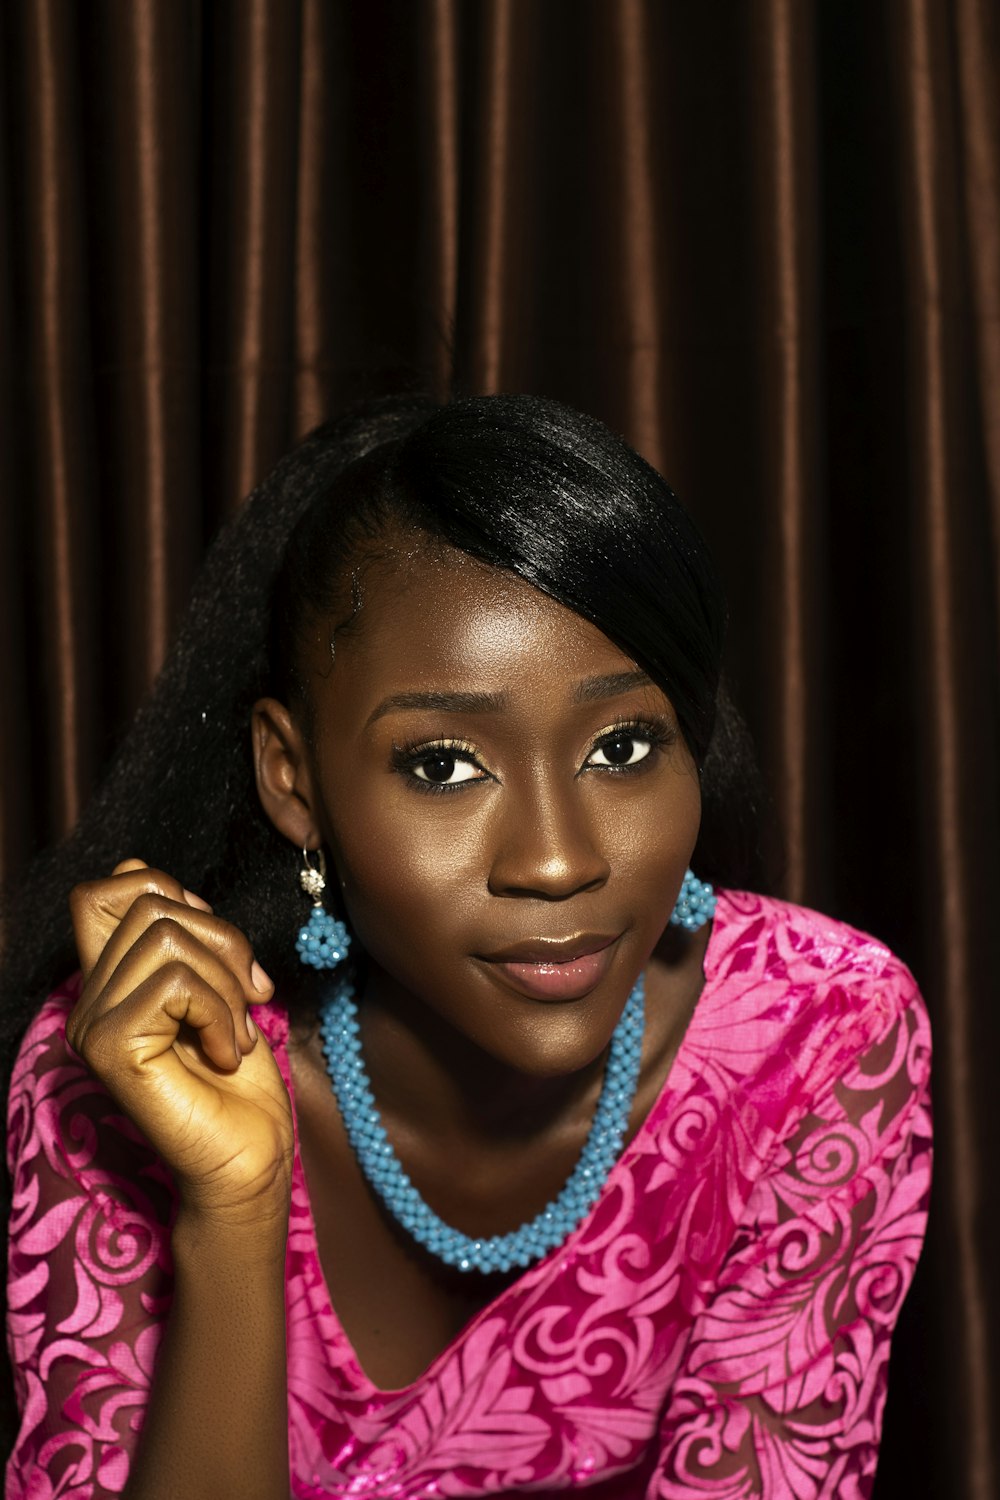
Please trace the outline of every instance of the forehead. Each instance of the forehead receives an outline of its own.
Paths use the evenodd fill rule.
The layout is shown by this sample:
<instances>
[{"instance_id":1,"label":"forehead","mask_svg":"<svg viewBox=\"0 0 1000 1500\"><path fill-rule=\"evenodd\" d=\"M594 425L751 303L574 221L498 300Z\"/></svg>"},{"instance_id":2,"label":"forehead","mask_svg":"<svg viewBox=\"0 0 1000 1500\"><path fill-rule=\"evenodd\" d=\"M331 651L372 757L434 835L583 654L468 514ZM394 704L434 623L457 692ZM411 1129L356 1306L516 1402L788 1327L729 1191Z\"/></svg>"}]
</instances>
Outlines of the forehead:
<instances>
[{"instance_id":1,"label":"forehead","mask_svg":"<svg viewBox=\"0 0 1000 1500\"><path fill-rule=\"evenodd\" d=\"M340 692L377 700L382 694L408 687L500 688L521 683L544 683L547 688L594 674L620 672L634 667L632 660L592 624L510 572L493 567L443 543L424 540L393 542L355 576L355 609L345 629L330 620L318 631L316 670Z\"/></svg>"}]
</instances>

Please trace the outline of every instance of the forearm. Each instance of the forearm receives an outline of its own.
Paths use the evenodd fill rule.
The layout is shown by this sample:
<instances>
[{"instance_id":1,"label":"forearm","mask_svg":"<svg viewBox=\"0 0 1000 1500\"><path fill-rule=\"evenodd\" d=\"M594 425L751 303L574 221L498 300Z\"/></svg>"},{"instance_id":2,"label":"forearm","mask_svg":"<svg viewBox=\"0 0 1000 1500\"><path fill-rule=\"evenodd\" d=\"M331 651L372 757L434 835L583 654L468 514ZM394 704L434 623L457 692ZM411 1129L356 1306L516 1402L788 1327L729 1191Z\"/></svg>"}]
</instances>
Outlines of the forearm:
<instances>
[{"instance_id":1,"label":"forearm","mask_svg":"<svg viewBox=\"0 0 1000 1500\"><path fill-rule=\"evenodd\" d=\"M289 1489L284 1284L284 1249L288 1215L279 1211L262 1213L257 1223L234 1230L206 1224L202 1218L180 1215L173 1234L176 1283L168 1327L159 1355L146 1417L124 1496L126 1500L246 1500L287 1500Z\"/></svg>"}]
</instances>

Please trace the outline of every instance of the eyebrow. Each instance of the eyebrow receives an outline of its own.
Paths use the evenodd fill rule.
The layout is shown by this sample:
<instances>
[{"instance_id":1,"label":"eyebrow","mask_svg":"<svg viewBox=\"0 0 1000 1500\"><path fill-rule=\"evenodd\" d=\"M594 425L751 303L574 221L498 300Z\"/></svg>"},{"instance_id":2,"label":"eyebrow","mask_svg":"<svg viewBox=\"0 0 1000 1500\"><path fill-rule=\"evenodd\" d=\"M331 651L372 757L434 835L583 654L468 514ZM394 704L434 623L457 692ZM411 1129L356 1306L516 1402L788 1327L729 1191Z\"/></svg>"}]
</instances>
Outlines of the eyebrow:
<instances>
[{"instance_id":1,"label":"eyebrow","mask_svg":"<svg viewBox=\"0 0 1000 1500\"><path fill-rule=\"evenodd\" d=\"M638 669L629 671L598 676L586 679L578 684L573 693L573 701L582 703L619 696L640 687L652 686L652 678L644 671Z\"/></svg>"},{"instance_id":2,"label":"eyebrow","mask_svg":"<svg viewBox=\"0 0 1000 1500\"><path fill-rule=\"evenodd\" d=\"M471 713L498 712L509 706L509 694L465 691L414 691L394 694L387 697L374 709L367 722L366 728L385 715L397 710L422 710ZM638 688L652 685L652 680L645 671L636 670L588 678L577 684L572 692L572 701L582 703L615 697Z\"/></svg>"},{"instance_id":3,"label":"eyebrow","mask_svg":"<svg viewBox=\"0 0 1000 1500\"><path fill-rule=\"evenodd\" d=\"M422 692L405 692L391 695L383 700L374 710L367 721L366 728L383 716L395 710L429 710L443 712L497 712L508 706L510 697L504 693L496 693L461 691L426 691Z\"/></svg>"}]
</instances>

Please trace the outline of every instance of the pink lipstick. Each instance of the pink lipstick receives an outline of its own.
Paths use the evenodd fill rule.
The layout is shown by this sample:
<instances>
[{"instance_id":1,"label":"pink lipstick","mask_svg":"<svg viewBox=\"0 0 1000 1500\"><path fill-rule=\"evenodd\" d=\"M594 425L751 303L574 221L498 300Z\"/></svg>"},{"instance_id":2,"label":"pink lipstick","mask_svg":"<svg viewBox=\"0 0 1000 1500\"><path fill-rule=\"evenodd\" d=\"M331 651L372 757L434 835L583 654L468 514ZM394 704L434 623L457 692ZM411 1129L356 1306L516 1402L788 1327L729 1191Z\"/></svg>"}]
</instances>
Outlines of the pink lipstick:
<instances>
[{"instance_id":1,"label":"pink lipstick","mask_svg":"<svg viewBox=\"0 0 1000 1500\"><path fill-rule=\"evenodd\" d=\"M538 942L520 945L501 955L491 956L488 960L505 978L512 987L533 998L548 1000L570 1000L582 998L591 992L607 973L613 959L617 937L585 935L581 938L547 944Z\"/></svg>"}]
</instances>

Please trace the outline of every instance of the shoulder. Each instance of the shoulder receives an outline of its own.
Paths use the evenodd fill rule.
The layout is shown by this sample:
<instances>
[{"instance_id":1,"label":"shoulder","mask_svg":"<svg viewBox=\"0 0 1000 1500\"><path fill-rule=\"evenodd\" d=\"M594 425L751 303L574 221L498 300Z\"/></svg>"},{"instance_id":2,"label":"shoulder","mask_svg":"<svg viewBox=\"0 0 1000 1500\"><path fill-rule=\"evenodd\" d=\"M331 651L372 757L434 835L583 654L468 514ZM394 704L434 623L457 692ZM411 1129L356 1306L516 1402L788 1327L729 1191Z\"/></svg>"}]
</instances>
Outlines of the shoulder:
<instances>
[{"instance_id":1,"label":"shoulder","mask_svg":"<svg viewBox=\"0 0 1000 1500\"><path fill-rule=\"evenodd\" d=\"M787 970L802 973L822 971L851 971L861 975L905 977L910 973L902 962L877 938L829 915L790 902L752 892L724 889L719 891L718 930L713 936L713 946L718 939L719 957L739 951L744 960L750 950L777 972Z\"/></svg>"},{"instance_id":2,"label":"shoulder","mask_svg":"<svg viewBox=\"0 0 1000 1500\"><path fill-rule=\"evenodd\" d=\"M27 1028L15 1060L7 1104L7 1163L12 1182L15 1211L19 1202L26 1212L39 1196L42 1179L48 1195L84 1194L107 1210L111 1197L142 1203L154 1218L166 1223L173 1208L173 1183L156 1153L66 1041L66 1022L81 990L80 975L75 975L48 997Z\"/></svg>"},{"instance_id":3,"label":"shoulder","mask_svg":"<svg viewBox=\"0 0 1000 1500\"><path fill-rule=\"evenodd\" d=\"M96 1472L118 1494L134 1432L146 1399L153 1357L172 1292L170 1239L175 1197L170 1174L152 1149L66 1042L66 1023L81 988L77 977L53 992L34 1016L23 1038L14 1069L8 1106L10 1187L7 1265L7 1336L21 1425L7 1468L8 1494L90 1494ZM71 1458L84 1482L77 1488L65 1463Z\"/></svg>"},{"instance_id":4,"label":"shoulder","mask_svg":"<svg viewBox=\"0 0 1000 1500\"><path fill-rule=\"evenodd\" d=\"M46 1112L44 1104L67 1085L86 1083L88 1075L83 1063L71 1052L66 1039L66 1021L80 993L80 976L74 975L48 997L31 1021L21 1041L13 1067L7 1105L8 1145L8 1166L13 1170L12 1159L23 1146L34 1125L37 1116Z\"/></svg>"},{"instance_id":5,"label":"shoulder","mask_svg":"<svg viewBox=\"0 0 1000 1500\"><path fill-rule=\"evenodd\" d=\"M870 996L874 1009L913 1006L923 1009L916 981L907 966L878 939L835 918L792 903L752 893L721 890L716 922L709 948L708 962L714 982L725 988L749 983L771 985L799 993L804 1003L830 1003L841 990L849 990L858 1001Z\"/></svg>"},{"instance_id":6,"label":"shoulder","mask_svg":"<svg viewBox=\"0 0 1000 1500\"><path fill-rule=\"evenodd\" d=\"M722 1024L735 1027L744 1021L770 1052L780 1051L795 1058L797 1071L818 1087L835 1080L874 1049L897 1041L909 1051L909 1073L916 1087L925 1084L929 1064L930 1034L926 1009L913 975L904 963L876 938L830 916L774 898L728 890L720 892L715 926L706 956L706 986L711 1007Z\"/></svg>"}]
</instances>

